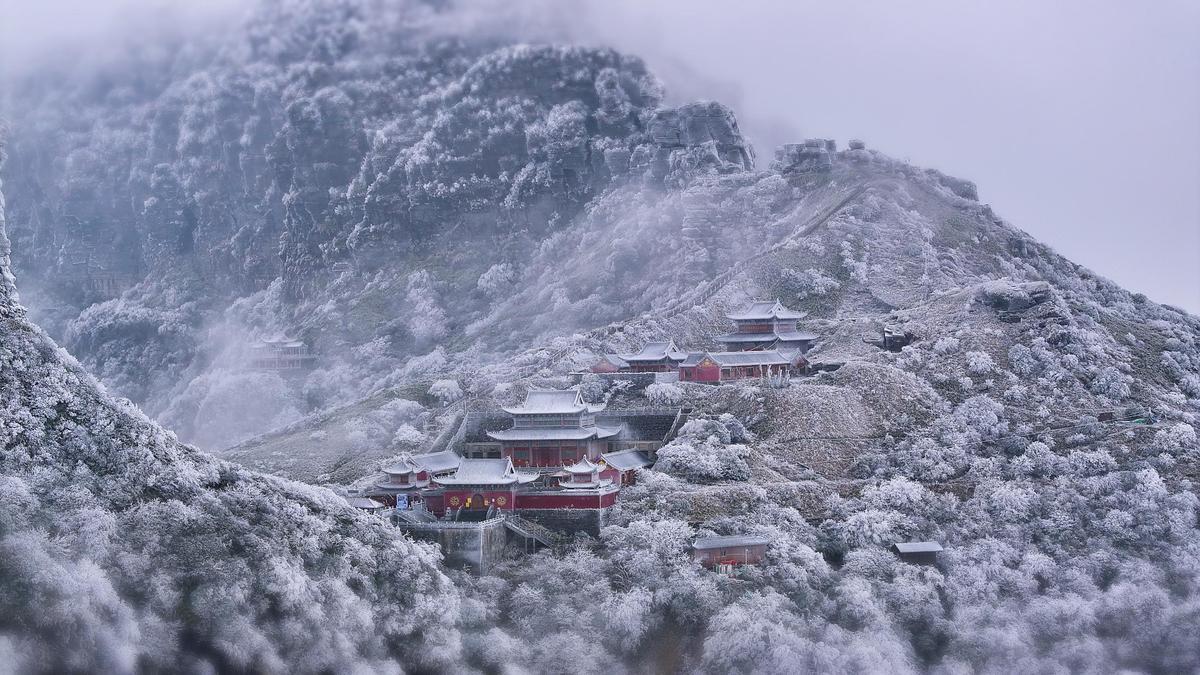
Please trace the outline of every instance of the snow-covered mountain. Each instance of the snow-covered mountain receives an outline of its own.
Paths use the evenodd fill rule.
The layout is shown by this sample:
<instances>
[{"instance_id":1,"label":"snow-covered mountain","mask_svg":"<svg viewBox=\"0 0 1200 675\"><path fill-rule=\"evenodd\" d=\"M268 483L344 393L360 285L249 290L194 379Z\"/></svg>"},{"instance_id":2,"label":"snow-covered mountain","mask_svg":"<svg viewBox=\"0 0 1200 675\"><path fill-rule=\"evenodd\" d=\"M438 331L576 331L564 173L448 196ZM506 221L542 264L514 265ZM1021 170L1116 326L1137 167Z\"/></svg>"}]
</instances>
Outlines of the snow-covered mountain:
<instances>
[{"instance_id":1,"label":"snow-covered mountain","mask_svg":"<svg viewBox=\"0 0 1200 675\"><path fill-rule=\"evenodd\" d=\"M1194 481L1200 472L1200 319L1126 290L1052 252L978 202L973 184L862 148L799 142L757 159L739 132L734 111L712 101L664 108L662 88L637 58L605 50L442 37L425 29L440 5L303 0L260 8L241 29L173 53L145 49L116 69L86 76L48 73L14 84L9 161L4 169L13 262L1 257L0 420L3 503L0 608L0 658L46 668L167 669L179 658L222 668L312 669L399 660L407 669L555 670L567 651L575 670L765 672L779 669L860 672L1190 671L1200 665L1200 534ZM710 348L731 310L765 296L809 312L802 325L822 336L808 357L841 369L783 387L662 385L643 393L609 392L631 404L688 404L697 416L622 501L613 526L560 557L545 553L508 560L491 576L442 575L433 552L341 507L330 493L290 482L349 483L400 451L426 448L457 410L513 402L527 385L560 386L603 354L669 338L685 348ZM768 560L736 581L702 571L686 554L695 532L769 535ZM300 379L246 369L248 344L280 333L308 341L319 365ZM937 539L948 547L936 569L900 564L885 546L909 539ZM236 460L226 464L183 446L110 389L184 437ZM895 353L869 343L887 324L913 340ZM81 360L66 355L16 306L11 269L32 316ZM470 398L447 412L437 394L462 387Z\"/></svg>"}]
</instances>

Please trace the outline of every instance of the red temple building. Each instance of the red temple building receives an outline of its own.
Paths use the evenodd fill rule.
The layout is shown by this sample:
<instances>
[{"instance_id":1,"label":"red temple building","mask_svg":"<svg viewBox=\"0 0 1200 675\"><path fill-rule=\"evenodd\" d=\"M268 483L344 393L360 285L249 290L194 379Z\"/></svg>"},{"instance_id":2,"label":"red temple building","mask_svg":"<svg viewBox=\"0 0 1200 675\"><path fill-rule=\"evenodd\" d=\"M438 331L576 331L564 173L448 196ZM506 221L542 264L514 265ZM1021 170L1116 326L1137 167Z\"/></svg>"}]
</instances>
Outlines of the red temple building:
<instances>
[{"instance_id":1,"label":"red temple building","mask_svg":"<svg viewBox=\"0 0 1200 675\"><path fill-rule=\"evenodd\" d=\"M721 352L692 352L681 365L679 371L679 381L684 382L709 383L714 384L737 379L784 376L806 366L807 362L799 351L772 350Z\"/></svg>"},{"instance_id":2,"label":"red temple building","mask_svg":"<svg viewBox=\"0 0 1200 675\"><path fill-rule=\"evenodd\" d=\"M770 541L765 537L746 535L699 537L693 544L693 559L709 568L722 573L732 573L737 566L761 564Z\"/></svg>"},{"instance_id":3,"label":"red temple building","mask_svg":"<svg viewBox=\"0 0 1200 675\"><path fill-rule=\"evenodd\" d=\"M423 500L423 489L430 487L433 477L448 475L456 471L461 461L459 455L451 450L421 455L402 454L397 460L382 467L382 476L370 487L359 492L359 496L376 499L390 506L395 506L403 509Z\"/></svg>"},{"instance_id":4,"label":"red temple building","mask_svg":"<svg viewBox=\"0 0 1200 675\"><path fill-rule=\"evenodd\" d=\"M741 351L775 349L782 351L791 351L806 352L819 336L810 332L805 332L797 330L797 321L807 315L805 312L796 312L785 307L777 300L772 301L756 301L739 313L727 315L737 326L736 332L719 336L714 339L726 345L729 351Z\"/></svg>"},{"instance_id":5,"label":"red temple building","mask_svg":"<svg viewBox=\"0 0 1200 675\"><path fill-rule=\"evenodd\" d=\"M599 460L602 453L609 451L609 442L621 433L622 427L599 427L595 415L605 407L585 403L577 390L531 389L521 407L503 408L514 420L511 428L498 431L488 431L487 436L501 443L501 457L512 461L514 467L527 468L555 469L586 459L593 461Z\"/></svg>"},{"instance_id":6,"label":"red temple building","mask_svg":"<svg viewBox=\"0 0 1200 675\"><path fill-rule=\"evenodd\" d=\"M577 517L586 517L587 510L603 510L614 505L620 487L621 473L616 469L584 459L561 469L567 475L562 478L536 473L518 471L510 459L463 459L454 475L433 479L435 487L424 491L426 507L439 518L449 512L461 517L465 513L487 514L492 508L501 513L514 513L538 520L544 512L567 510Z\"/></svg>"},{"instance_id":7,"label":"red temple building","mask_svg":"<svg viewBox=\"0 0 1200 675\"><path fill-rule=\"evenodd\" d=\"M680 363L686 359L687 353L678 349L673 341L647 342L639 352L627 354L607 354L591 368L592 372L599 373L628 372L653 373L658 372L670 372L678 369Z\"/></svg>"}]
</instances>

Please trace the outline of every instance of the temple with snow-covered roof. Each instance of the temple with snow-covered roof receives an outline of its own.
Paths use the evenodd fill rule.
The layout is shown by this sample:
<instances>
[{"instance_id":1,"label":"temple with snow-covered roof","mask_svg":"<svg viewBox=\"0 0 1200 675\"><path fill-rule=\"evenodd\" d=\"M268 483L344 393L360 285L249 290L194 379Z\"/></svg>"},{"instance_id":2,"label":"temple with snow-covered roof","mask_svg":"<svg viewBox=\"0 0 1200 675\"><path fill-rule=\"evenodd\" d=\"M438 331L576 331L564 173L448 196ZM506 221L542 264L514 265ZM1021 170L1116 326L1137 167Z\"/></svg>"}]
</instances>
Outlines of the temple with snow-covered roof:
<instances>
[{"instance_id":1,"label":"temple with snow-covered roof","mask_svg":"<svg viewBox=\"0 0 1200 675\"><path fill-rule=\"evenodd\" d=\"M487 436L501 444L501 458L511 460L514 466L522 468L557 468L577 462L582 459L598 460L603 453L609 451L609 441L616 438L622 431L621 426L603 427L597 424L596 414L604 409L604 405L595 405L584 402L578 390L531 389L521 406L503 408L504 412L511 416L512 426L507 429L487 432Z\"/></svg>"},{"instance_id":2,"label":"temple with snow-covered roof","mask_svg":"<svg viewBox=\"0 0 1200 675\"><path fill-rule=\"evenodd\" d=\"M285 337L263 339L251 346L252 355L250 364L254 369L277 371L296 371L310 368L315 365L316 357L310 353L308 345L302 341Z\"/></svg>"},{"instance_id":3,"label":"temple with snow-covered roof","mask_svg":"<svg viewBox=\"0 0 1200 675\"><path fill-rule=\"evenodd\" d=\"M591 368L592 373L659 372L679 371L679 381L713 383L739 379L782 376L806 369L809 364L803 355L819 336L814 333L799 330L796 323L807 314L789 309L778 300L768 301L755 301L739 312L727 315L736 325L736 331L713 338L726 347L720 351L683 351L678 349L673 341L647 343L639 352L632 354L607 354Z\"/></svg>"},{"instance_id":4,"label":"temple with snow-covered roof","mask_svg":"<svg viewBox=\"0 0 1200 675\"><path fill-rule=\"evenodd\" d=\"M754 378L785 376L806 366L807 362L799 351L784 351L772 349L768 350L721 352L693 352L681 365L679 371L679 381L713 384L731 380Z\"/></svg>"},{"instance_id":5,"label":"temple with snow-covered roof","mask_svg":"<svg viewBox=\"0 0 1200 675\"><path fill-rule=\"evenodd\" d=\"M798 330L797 322L808 314L785 308L778 299L773 301L755 301L748 307L739 312L726 316L737 325L735 332L715 337L716 341L724 344L729 352L776 349L782 352L797 351L804 354L819 336L814 333Z\"/></svg>"},{"instance_id":6,"label":"temple with snow-covered roof","mask_svg":"<svg viewBox=\"0 0 1200 675\"><path fill-rule=\"evenodd\" d=\"M664 342L647 342L638 353L615 355L627 365L629 372L667 372L677 369L679 364L687 357L687 353L678 349L673 341Z\"/></svg>"},{"instance_id":7,"label":"temple with snow-covered roof","mask_svg":"<svg viewBox=\"0 0 1200 675\"><path fill-rule=\"evenodd\" d=\"M598 532L604 513L614 504L622 482L622 472L601 462L593 462L585 458L550 473L518 470L509 458L496 459L462 459L458 469L451 475L434 478L430 487L422 491L426 508L435 516L461 519L475 512L479 515L513 513L551 526L562 525L564 518L576 525L558 528Z\"/></svg>"}]
</instances>

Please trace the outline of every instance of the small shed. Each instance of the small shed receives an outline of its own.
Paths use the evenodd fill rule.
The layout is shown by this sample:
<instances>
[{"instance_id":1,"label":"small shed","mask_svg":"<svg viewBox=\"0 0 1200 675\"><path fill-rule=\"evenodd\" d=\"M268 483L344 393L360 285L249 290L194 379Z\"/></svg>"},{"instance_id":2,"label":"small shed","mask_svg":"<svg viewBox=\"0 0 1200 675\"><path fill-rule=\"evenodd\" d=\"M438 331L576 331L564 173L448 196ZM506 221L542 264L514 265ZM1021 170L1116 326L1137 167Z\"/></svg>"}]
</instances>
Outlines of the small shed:
<instances>
[{"instance_id":1,"label":"small shed","mask_svg":"<svg viewBox=\"0 0 1200 675\"><path fill-rule=\"evenodd\" d=\"M926 565L932 565L936 563L937 554L943 551L943 547L937 541L923 541L919 542L900 542L893 544L892 549L904 562Z\"/></svg>"},{"instance_id":2,"label":"small shed","mask_svg":"<svg viewBox=\"0 0 1200 675\"><path fill-rule=\"evenodd\" d=\"M348 505L354 508L368 513L377 514L381 514L387 510L388 506L384 503L368 497L360 496L348 495L343 498Z\"/></svg>"},{"instance_id":3,"label":"small shed","mask_svg":"<svg viewBox=\"0 0 1200 675\"><path fill-rule=\"evenodd\" d=\"M767 537L751 535L734 535L730 536L698 537L693 544L693 559L707 567L718 571L729 572L735 566L760 564L765 554L769 541Z\"/></svg>"}]
</instances>

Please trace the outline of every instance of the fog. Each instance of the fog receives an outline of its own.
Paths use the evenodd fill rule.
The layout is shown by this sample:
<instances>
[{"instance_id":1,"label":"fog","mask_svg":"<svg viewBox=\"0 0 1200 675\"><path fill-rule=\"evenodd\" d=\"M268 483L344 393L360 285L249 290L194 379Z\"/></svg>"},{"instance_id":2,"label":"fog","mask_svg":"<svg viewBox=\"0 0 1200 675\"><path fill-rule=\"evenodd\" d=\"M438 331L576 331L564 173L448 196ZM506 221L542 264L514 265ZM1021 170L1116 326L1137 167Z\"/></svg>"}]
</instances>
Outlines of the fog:
<instances>
[{"instance_id":1,"label":"fog","mask_svg":"<svg viewBox=\"0 0 1200 675\"><path fill-rule=\"evenodd\" d=\"M710 98L732 105L765 164L777 144L807 136L863 139L873 148L977 182L981 194L1001 215L1074 260L1157 300L1200 312L1200 3L1172 0L1147 5L1109 2L874 2L828 3L785 1L735 5L708 0L591 0L568 7L558 3L470 3L441 29L516 32L533 40L564 39L611 46L644 56L665 81L672 99ZM112 33L153 23L179 30L236 20L240 3L218 0L188 5L161 0L120 0L103 4L51 0L33 4L4 0L0 56L8 69L24 67L32 58L60 54L68 44L101 54Z\"/></svg>"}]
</instances>

